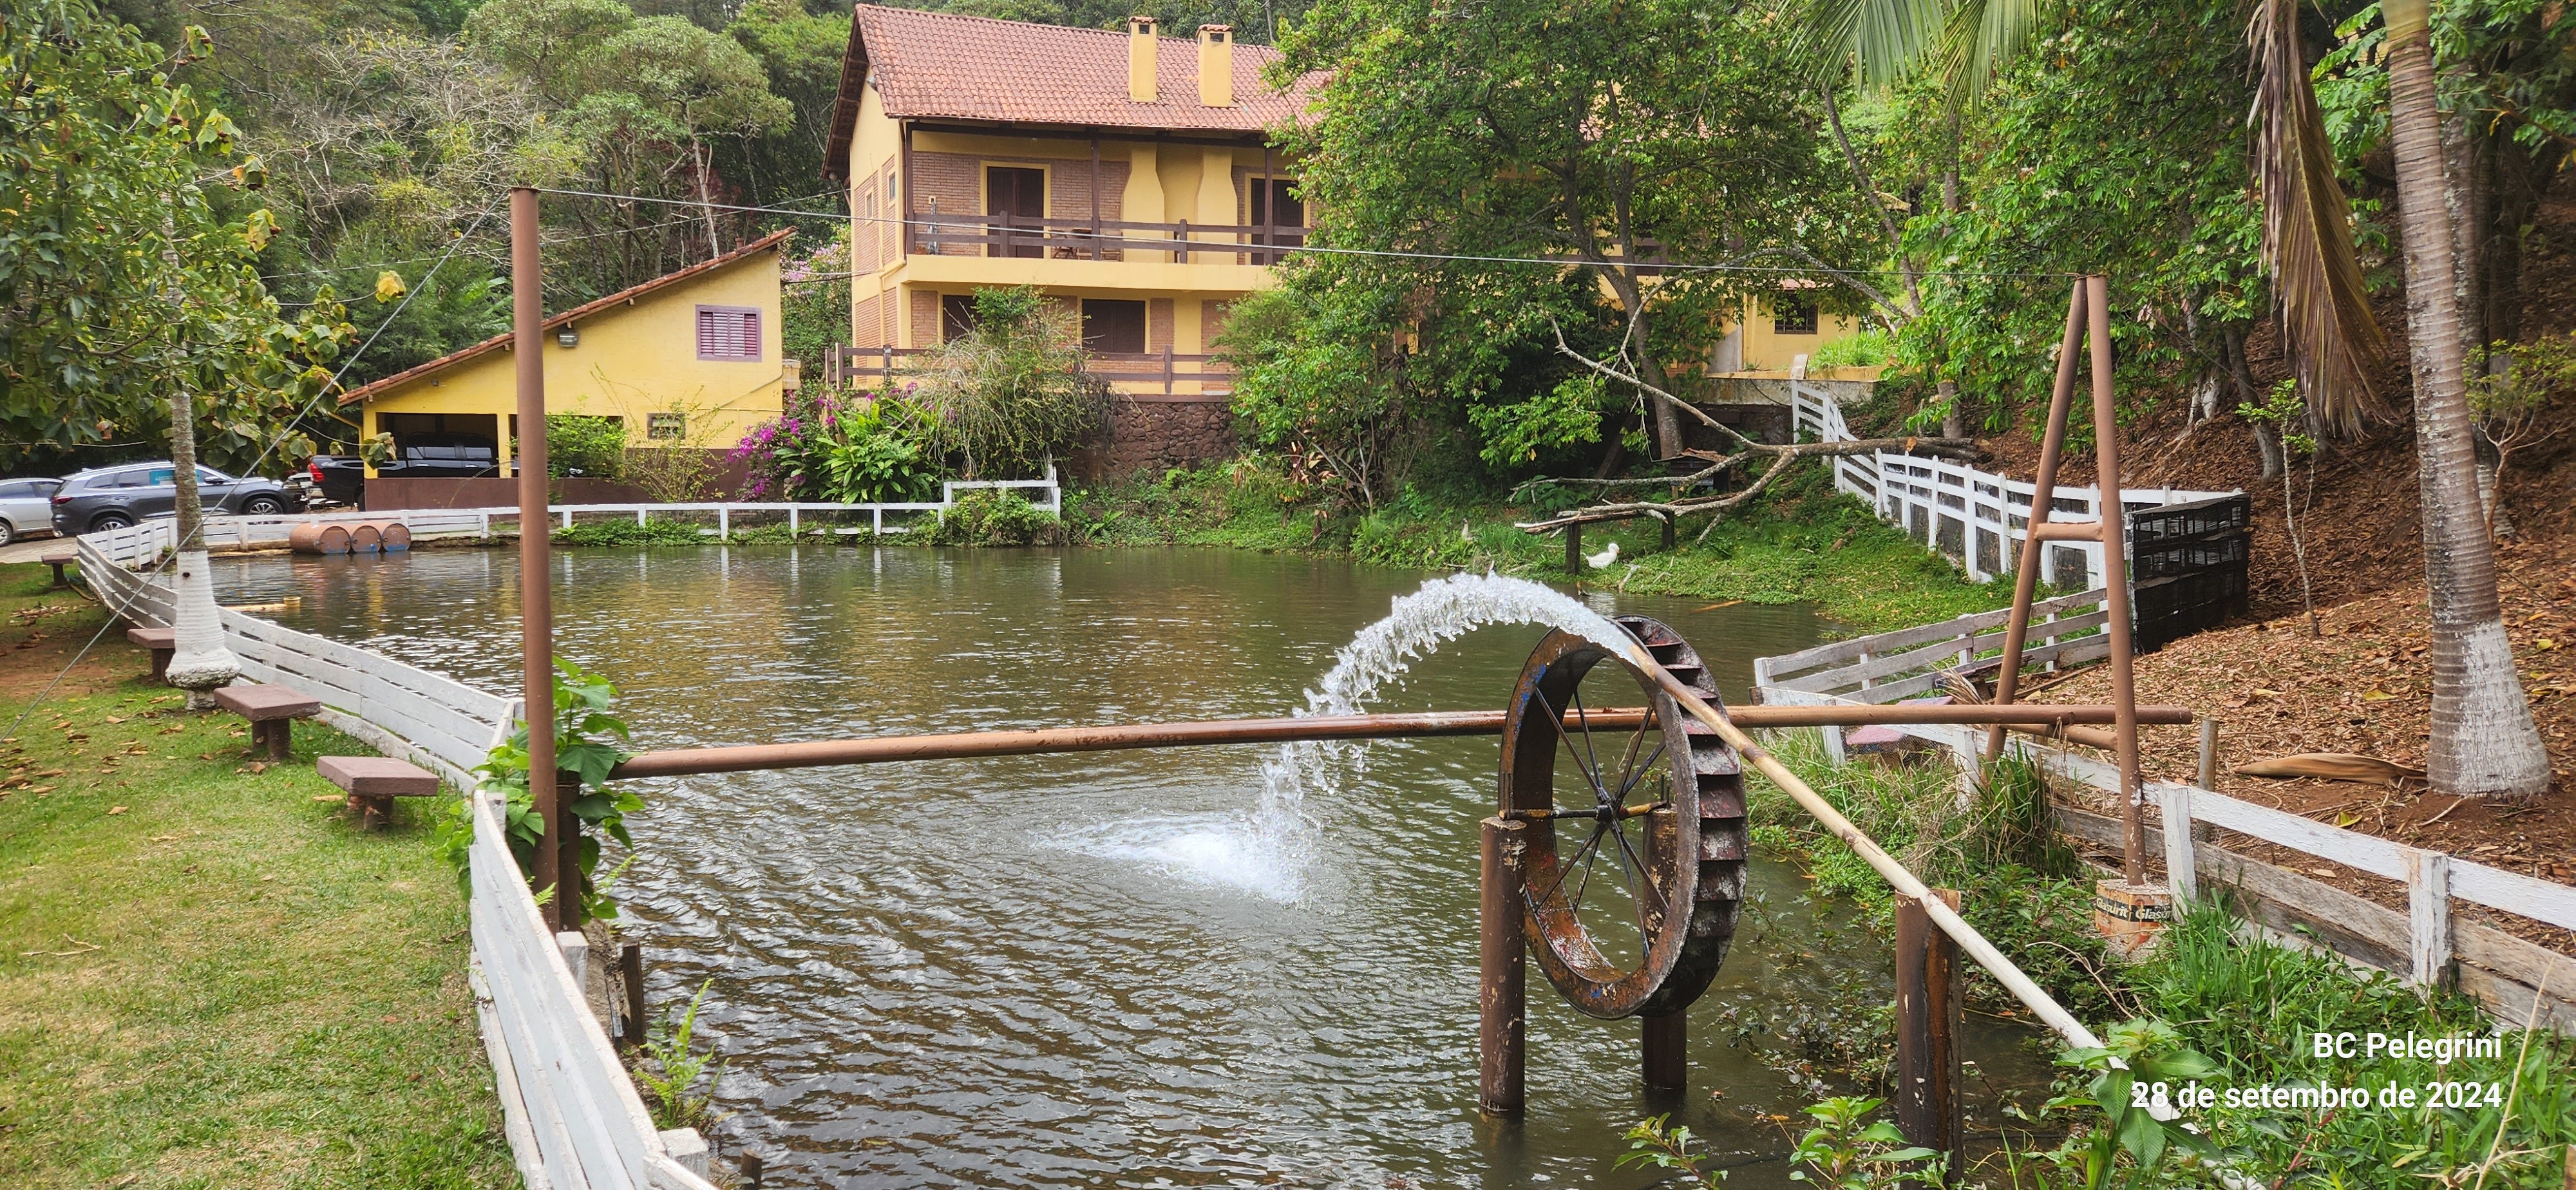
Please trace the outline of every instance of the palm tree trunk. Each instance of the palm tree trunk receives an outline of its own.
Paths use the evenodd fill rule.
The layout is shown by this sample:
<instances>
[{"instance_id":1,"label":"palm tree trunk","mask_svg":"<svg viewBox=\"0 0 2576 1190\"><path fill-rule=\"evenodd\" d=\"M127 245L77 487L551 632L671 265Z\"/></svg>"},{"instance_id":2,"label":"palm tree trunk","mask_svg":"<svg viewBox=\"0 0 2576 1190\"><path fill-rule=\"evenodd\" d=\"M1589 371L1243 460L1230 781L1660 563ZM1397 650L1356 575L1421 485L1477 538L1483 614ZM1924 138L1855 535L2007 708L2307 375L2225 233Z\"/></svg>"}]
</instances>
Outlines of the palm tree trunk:
<instances>
[{"instance_id":1,"label":"palm tree trunk","mask_svg":"<svg viewBox=\"0 0 2576 1190\"><path fill-rule=\"evenodd\" d=\"M203 534L203 510L195 470L194 413L187 368L175 368L181 378L171 390L171 454L175 492L174 555L171 568L173 603L173 654L165 669L165 681L187 691L187 710L213 710L212 690L230 685L239 675L240 661L225 645ZM164 299L175 312L186 299L178 282L182 269L175 244L175 228L165 216L161 257L170 279ZM189 348L182 330L173 345L173 352L184 359Z\"/></svg>"},{"instance_id":2,"label":"palm tree trunk","mask_svg":"<svg viewBox=\"0 0 2576 1190\"><path fill-rule=\"evenodd\" d=\"M2429 0L2387 0L2382 9L2388 28L2392 131L2405 268L2426 579L2432 620L2431 649L2434 671L2427 770L2432 789L2458 795L2539 795L2550 783L2549 761L2518 678L2501 616L2492 545L2480 507L2465 385L2462 322L2453 258L2456 244L2447 214L2444 155L2435 98L2435 70L2428 34Z\"/></svg>"}]
</instances>

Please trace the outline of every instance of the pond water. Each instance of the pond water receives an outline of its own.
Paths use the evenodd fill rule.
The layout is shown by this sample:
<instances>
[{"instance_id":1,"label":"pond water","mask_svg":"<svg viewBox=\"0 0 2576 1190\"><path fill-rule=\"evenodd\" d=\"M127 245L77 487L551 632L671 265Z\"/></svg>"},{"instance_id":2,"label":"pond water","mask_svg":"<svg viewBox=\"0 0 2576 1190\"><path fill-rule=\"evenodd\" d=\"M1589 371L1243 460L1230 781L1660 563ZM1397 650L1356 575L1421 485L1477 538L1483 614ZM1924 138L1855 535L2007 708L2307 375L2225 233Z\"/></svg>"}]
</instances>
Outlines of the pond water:
<instances>
[{"instance_id":1,"label":"pond water","mask_svg":"<svg viewBox=\"0 0 2576 1190\"><path fill-rule=\"evenodd\" d=\"M1387 741L1307 794L1308 862L1284 876L1203 842L1254 811L1270 749L1231 747L887 765L645 781L638 854L621 885L659 1011L711 980L701 1026L722 1045L725 1149L749 1143L782 1186L1645 1186L1653 1176L1611 1167L1634 1120L1672 1111L1748 1186L1787 1185L1788 1123L1811 1096L1759 1054L1785 1044L1764 1030L1836 986L1887 987L1884 942L1805 902L1795 870L1757 861L1744 931L1714 987L1692 1012L1691 1090L1673 1099L1639 1089L1636 1025L1580 1018L1532 971L1528 1118L1515 1126L1482 1121L1475 1109L1476 823L1495 799L1492 738ZM1427 576L1330 560L1209 550L949 551L782 546L557 553L558 651L615 681L638 748L1287 714L1349 638ZM501 690L517 680L516 555L505 550L427 550L378 559L255 557L217 561L226 602L303 598L282 620ZM1663 617L1693 640L1731 699L1743 696L1751 658L1814 644L1821 626L1808 609L1586 594L1597 609ZM1541 628L1497 626L1442 646L1372 710L1499 707ZM1991 1072L2030 1070L2012 1035L1974 1031L1968 1052Z\"/></svg>"}]
</instances>

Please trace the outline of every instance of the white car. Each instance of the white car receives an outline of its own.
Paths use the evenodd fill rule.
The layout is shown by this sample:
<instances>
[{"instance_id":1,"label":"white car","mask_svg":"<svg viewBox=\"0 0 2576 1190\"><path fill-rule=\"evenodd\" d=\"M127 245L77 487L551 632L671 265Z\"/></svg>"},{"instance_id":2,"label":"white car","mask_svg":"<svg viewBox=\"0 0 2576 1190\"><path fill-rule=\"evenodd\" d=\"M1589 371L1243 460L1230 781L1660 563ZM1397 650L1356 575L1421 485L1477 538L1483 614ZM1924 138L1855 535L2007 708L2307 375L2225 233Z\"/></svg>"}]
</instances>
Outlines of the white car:
<instances>
[{"instance_id":1,"label":"white car","mask_svg":"<svg viewBox=\"0 0 2576 1190\"><path fill-rule=\"evenodd\" d=\"M50 496L63 485L60 479L32 478L0 480L0 545L5 545L33 534L48 535L52 534Z\"/></svg>"}]
</instances>

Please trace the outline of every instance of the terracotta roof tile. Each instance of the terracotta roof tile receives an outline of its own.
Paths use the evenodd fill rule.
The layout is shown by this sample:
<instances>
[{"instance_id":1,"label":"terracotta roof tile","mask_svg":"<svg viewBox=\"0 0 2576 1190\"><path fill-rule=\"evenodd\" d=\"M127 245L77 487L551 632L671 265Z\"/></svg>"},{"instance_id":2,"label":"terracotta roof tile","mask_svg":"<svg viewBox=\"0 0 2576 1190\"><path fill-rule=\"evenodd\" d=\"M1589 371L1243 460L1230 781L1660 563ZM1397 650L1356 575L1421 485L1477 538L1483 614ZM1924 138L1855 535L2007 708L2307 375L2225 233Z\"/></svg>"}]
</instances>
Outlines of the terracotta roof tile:
<instances>
[{"instance_id":1,"label":"terracotta roof tile","mask_svg":"<svg viewBox=\"0 0 2576 1190\"><path fill-rule=\"evenodd\" d=\"M589 314L749 258L762 251L778 247L793 234L793 229L782 229L767 234L720 255L547 317L542 324L540 335ZM359 403L371 395L503 347L511 341L512 334L507 332L347 391L338 398L338 405Z\"/></svg>"},{"instance_id":2,"label":"terracotta roof tile","mask_svg":"<svg viewBox=\"0 0 2576 1190\"><path fill-rule=\"evenodd\" d=\"M868 70L888 115L901 119L934 119L1160 130L1253 133L1299 119L1313 88L1305 81L1286 94L1271 88L1261 74L1279 55L1274 48L1237 43L1231 54L1234 106L1209 107L1199 103L1197 42L1190 38L1159 38L1157 101L1140 103L1128 98L1128 34L862 4L856 6L826 168L828 176L843 177L858 95Z\"/></svg>"}]
</instances>

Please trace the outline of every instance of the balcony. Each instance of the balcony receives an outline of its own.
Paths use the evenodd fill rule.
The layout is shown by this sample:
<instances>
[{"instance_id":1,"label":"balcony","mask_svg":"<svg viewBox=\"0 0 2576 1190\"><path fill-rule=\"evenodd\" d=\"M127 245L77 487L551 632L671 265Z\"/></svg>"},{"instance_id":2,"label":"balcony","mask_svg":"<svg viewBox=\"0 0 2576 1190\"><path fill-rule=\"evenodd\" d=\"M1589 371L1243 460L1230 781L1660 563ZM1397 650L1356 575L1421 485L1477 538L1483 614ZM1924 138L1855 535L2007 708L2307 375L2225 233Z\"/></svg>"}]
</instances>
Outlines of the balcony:
<instances>
[{"instance_id":1,"label":"balcony","mask_svg":"<svg viewBox=\"0 0 2576 1190\"><path fill-rule=\"evenodd\" d=\"M912 214L906 256L1113 261L1124 260L1128 252L1149 252L1177 263L1212 263L1264 266L1280 263L1305 243L1306 229L1301 226L1192 224L1188 219L1167 223L1054 218L1008 215L950 215L933 212Z\"/></svg>"},{"instance_id":2,"label":"balcony","mask_svg":"<svg viewBox=\"0 0 2576 1190\"><path fill-rule=\"evenodd\" d=\"M1124 397L1151 402L1160 399L1194 401L1231 394L1233 371L1217 355L1176 353L1167 348L1160 352L1128 353L1088 352L1086 374L1110 385ZM937 349L839 346L832 350L826 360L826 381L836 388L845 383L868 384L897 381L922 371L920 360Z\"/></svg>"}]
</instances>

